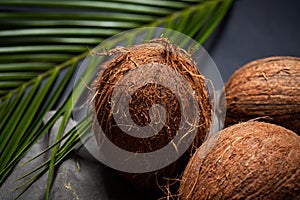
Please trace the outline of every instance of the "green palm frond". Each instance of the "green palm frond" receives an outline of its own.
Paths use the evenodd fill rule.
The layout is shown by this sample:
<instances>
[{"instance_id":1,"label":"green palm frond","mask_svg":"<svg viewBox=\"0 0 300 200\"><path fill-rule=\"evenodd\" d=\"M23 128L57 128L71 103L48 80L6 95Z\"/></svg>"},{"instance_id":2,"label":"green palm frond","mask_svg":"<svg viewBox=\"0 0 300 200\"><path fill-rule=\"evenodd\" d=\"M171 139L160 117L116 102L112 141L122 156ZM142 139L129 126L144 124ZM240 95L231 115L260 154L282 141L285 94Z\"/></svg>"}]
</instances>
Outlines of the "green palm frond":
<instances>
[{"instance_id":1,"label":"green palm frond","mask_svg":"<svg viewBox=\"0 0 300 200\"><path fill-rule=\"evenodd\" d=\"M75 95L68 88L78 65L89 53L87 47L96 45L107 38L126 30L141 27L163 27L185 33L200 43L205 41L229 9L232 0L184 0L180 1L166 0L161 1L135 0L89 1L77 0L53 1L31 0L26 1L16 0L2 0L0 4L0 21L1 25L0 32L1 43L0 48L0 187L17 164L35 142L52 127L59 117L63 117L56 142L53 146L52 157L45 163L40 166L32 173L32 177L21 186L25 190L36 180L44 174L49 171L48 192L50 187L51 173L54 166L60 162L78 145L81 135L88 131L89 124L84 120L78 124L79 129L74 128L62 136L67 121L73 108L72 101ZM46 124L42 124L43 119L47 112L54 108L58 110ZM78 82L73 91L78 95L85 89L85 85ZM96 69L88 69L85 73L87 80Z\"/></svg>"}]
</instances>

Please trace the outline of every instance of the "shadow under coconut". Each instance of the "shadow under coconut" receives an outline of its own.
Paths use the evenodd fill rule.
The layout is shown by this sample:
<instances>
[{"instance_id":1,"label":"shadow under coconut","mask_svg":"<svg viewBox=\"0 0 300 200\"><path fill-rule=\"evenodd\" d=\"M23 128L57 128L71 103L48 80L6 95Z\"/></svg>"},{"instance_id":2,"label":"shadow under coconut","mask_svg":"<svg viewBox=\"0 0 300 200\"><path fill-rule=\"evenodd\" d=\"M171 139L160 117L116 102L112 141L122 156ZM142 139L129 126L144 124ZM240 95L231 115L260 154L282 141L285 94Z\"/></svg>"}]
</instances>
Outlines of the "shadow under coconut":
<instances>
[{"instance_id":1,"label":"shadow under coconut","mask_svg":"<svg viewBox=\"0 0 300 200\"><path fill-rule=\"evenodd\" d=\"M91 191L90 195L91 194L97 193L95 200L96 199L119 200L140 200L138 199L151 200L159 198L157 193L147 192L139 190L134 186L123 178L116 170L110 168L98 161L93 157L89 153L83 146L78 154L84 161L84 166L81 167L84 168L80 171L89 171L88 173L90 177L89 180L94 179L95 184L86 183L89 187L90 190L92 186L92 190L99 190L97 191ZM83 169L87 167L87 163L89 163L88 169Z\"/></svg>"},{"instance_id":2,"label":"shadow under coconut","mask_svg":"<svg viewBox=\"0 0 300 200\"><path fill-rule=\"evenodd\" d=\"M160 195L161 194L151 192L149 191L143 191L139 190L129 182L122 177L115 171L105 166L103 166L103 172L102 176L103 180L103 185L107 194L108 199L113 200L117 200L122 199L127 200L138 200L142 199L147 200L151 200L158 199Z\"/></svg>"}]
</instances>

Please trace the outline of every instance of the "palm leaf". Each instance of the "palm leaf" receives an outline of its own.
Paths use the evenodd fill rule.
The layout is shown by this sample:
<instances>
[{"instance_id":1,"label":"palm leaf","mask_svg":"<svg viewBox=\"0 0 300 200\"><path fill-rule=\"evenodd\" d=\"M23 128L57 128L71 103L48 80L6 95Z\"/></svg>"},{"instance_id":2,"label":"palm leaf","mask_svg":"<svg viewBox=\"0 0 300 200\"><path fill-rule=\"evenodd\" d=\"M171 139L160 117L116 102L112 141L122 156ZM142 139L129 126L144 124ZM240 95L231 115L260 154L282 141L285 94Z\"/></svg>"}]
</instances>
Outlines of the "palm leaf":
<instances>
[{"instance_id":1,"label":"palm leaf","mask_svg":"<svg viewBox=\"0 0 300 200\"><path fill-rule=\"evenodd\" d=\"M48 187L49 192L53 167L63 160L79 143L81 135L87 132L89 127L85 120L79 123L84 125L78 131L74 128L63 136L64 129L73 107L72 98L78 99L80 94L84 91L85 86L82 82L78 82L73 92L67 89L80 61L89 54L87 45L95 45L107 38L128 29L146 26L154 27L158 26L180 31L195 39L202 44L209 36L228 10L232 0L191 0L173 1L169 0L161 1L156 0L152 1L143 0L83 1L53 1L49 2L38 0L21 1L17 0L2 0L0 6L3 10L0 14L0 21L2 25L0 32L1 41L0 52L0 187L19 161L41 136L51 129L52 125L57 121L60 116L64 116L51 158L36 170L32 178L23 184L24 189L22 193L36 180L49 170ZM57 111L54 115L46 124L42 125L42 121L47 112L55 107ZM85 73L86 81L96 69L88 69ZM111 41L111 46L121 41ZM13 13L9 10L18 10ZM65 139L61 145L62 138Z\"/></svg>"}]
</instances>

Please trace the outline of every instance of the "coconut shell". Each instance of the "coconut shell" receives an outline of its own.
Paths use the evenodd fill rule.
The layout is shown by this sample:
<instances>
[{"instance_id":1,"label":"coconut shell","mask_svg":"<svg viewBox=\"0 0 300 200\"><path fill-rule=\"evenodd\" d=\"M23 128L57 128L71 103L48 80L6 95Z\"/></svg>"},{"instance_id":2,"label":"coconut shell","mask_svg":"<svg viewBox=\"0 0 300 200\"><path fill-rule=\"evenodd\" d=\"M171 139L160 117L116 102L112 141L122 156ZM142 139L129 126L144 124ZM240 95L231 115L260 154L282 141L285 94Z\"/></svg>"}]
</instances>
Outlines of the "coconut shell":
<instances>
[{"instance_id":1,"label":"coconut shell","mask_svg":"<svg viewBox=\"0 0 300 200\"><path fill-rule=\"evenodd\" d=\"M280 125L292 130L299 134L300 134L300 58L294 57L271 57L253 61L247 64L236 71L229 80L226 85L226 101L227 107L225 124L228 126L242 121L246 121L253 118L260 118L265 121Z\"/></svg>"},{"instance_id":2,"label":"coconut shell","mask_svg":"<svg viewBox=\"0 0 300 200\"><path fill-rule=\"evenodd\" d=\"M256 122L252 121L234 125L223 130L215 137L205 142L196 152L185 169L179 191L179 199L185 200L188 199L219 199L217 200L227 199L300 199L300 137L293 132L280 126L264 122Z\"/></svg>"},{"instance_id":3,"label":"coconut shell","mask_svg":"<svg viewBox=\"0 0 300 200\"><path fill-rule=\"evenodd\" d=\"M105 71L98 76L94 83L95 91L93 95L93 101L96 111L94 118L94 124L99 123L107 138L117 146L127 151L135 153L145 153L152 152L161 148L168 144L176 134L180 124L180 120L185 117L185 112L190 112L187 110L183 112L180 109L180 104L176 96L167 88L154 82L146 84L135 91L131 97L129 104L129 112L134 123L140 126L146 126L150 124L149 109L155 104L159 104L166 109L166 122L163 128L155 135L148 138L137 138L123 132L117 124L112 114L111 100L115 87L125 74L143 67L143 70L150 75L154 73L146 67L151 64L168 66L180 73L187 81L195 92L196 99L201 112L200 118L196 125L197 131L195 138L191 146L184 155L180 158L180 162L176 162L162 169L152 172L135 174L122 172L121 174L141 189L157 189L159 185L164 185L167 179L179 177L193 152L201 145L210 128L211 122L211 106L208 91L205 85L205 79L198 71L195 64L189 55L179 48L169 43L167 39L154 39L148 43L138 45L126 48L121 51L113 50L108 53L114 54L112 58L101 66ZM177 85L179 89L186 83L176 80L167 73L162 71L169 82ZM129 80L134 86L139 79L137 75ZM97 132L99 130L95 130L99 146L101 146L102 139ZM191 95L186 93L183 90L183 95Z\"/></svg>"}]
</instances>

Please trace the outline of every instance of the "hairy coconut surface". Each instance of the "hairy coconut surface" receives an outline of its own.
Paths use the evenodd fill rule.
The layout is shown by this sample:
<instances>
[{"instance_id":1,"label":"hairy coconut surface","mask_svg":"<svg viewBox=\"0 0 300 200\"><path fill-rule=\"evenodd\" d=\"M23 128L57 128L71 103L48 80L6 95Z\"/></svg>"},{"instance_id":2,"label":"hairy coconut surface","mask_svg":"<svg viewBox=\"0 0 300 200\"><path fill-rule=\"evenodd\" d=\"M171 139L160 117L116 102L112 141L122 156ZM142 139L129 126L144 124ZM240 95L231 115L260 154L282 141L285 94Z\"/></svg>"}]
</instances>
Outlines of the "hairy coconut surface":
<instances>
[{"instance_id":1,"label":"hairy coconut surface","mask_svg":"<svg viewBox=\"0 0 300 200\"><path fill-rule=\"evenodd\" d=\"M293 132L280 126L264 122L258 122L250 121L231 126L221 131L218 136L207 141L199 148L191 159L184 173L179 192L180 199L254 199L300 199L300 137Z\"/></svg>"},{"instance_id":2,"label":"hairy coconut surface","mask_svg":"<svg viewBox=\"0 0 300 200\"><path fill-rule=\"evenodd\" d=\"M208 91L205 85L205 78L198 71L195 64L189 55L179 48L169 43L167 39L160 38L152 40L148 43L137 45L120 50L116 50L109 51L115 56L101 66L104 70L94 82L95 91L93 104L94 103L96 110L96 117L94 117L94 124L98 122L108 139L117 146L125 150L135 153L146 153L155 151L163 147L170 142L177 133L181 120L188 116L189 108L182 112L180 105L179 97L174 94L170 89L160 84L160 81L156 79L153 71L148 67L152 65L160 65L167 66L171 68L182 75L186 81L183 82L173 77L166 71L161 71L165 79L176 86L180 90L187 82L195 92L196 100L201 112L199 120L195 125L197 133L190 149L180 158L180 162L176 162L160 170L148 173L138 174L121 173L128 179L143 189L153 189L160 185L164 185L169 178L178 178L186 165L190 156L195 149L201 145L210 128L211 122L211 106ZM146 83L134 91L132 93L129 103L129 109L130 117L137 126L147 126L151 122L149 114L150 109L154 104L158 104L164 107L166 111L166 120L162 129L156 134L150 137L143 138L133 136L123 132L117 124L113 116L112 110L111 99L114 91L117 95L122 96L124 92L118 91L115 87L127 73L143 68L143 72L153 77L152 83ZM133 85L137 85L141 81L139 73L133 74L127 82ZM179 93L184 96L191 96L186 90ZM102 139L96 131L99 145L101 145ZM125 108L126 102L117 102L121 105ZM122 107L116 112L122 112ZM126 117L121 114L121 119ZM127 88L128 91L132 89Z\"/></svg>"},{"instance_id":3,"label":"hairy coconut surface","mask_svg":"<svg viewBox=\"0 0 300 200\"><path fill-rule=\"evenodd\" d=\"M256 60L247 64L235 72L226 84L226 101L227 107L225 124L230 125L243 121L258 117L265 121L278 124L294 131L300 135L300 58L294 57L270 57L267 58Z\"/></svg>"}]
</instances>

